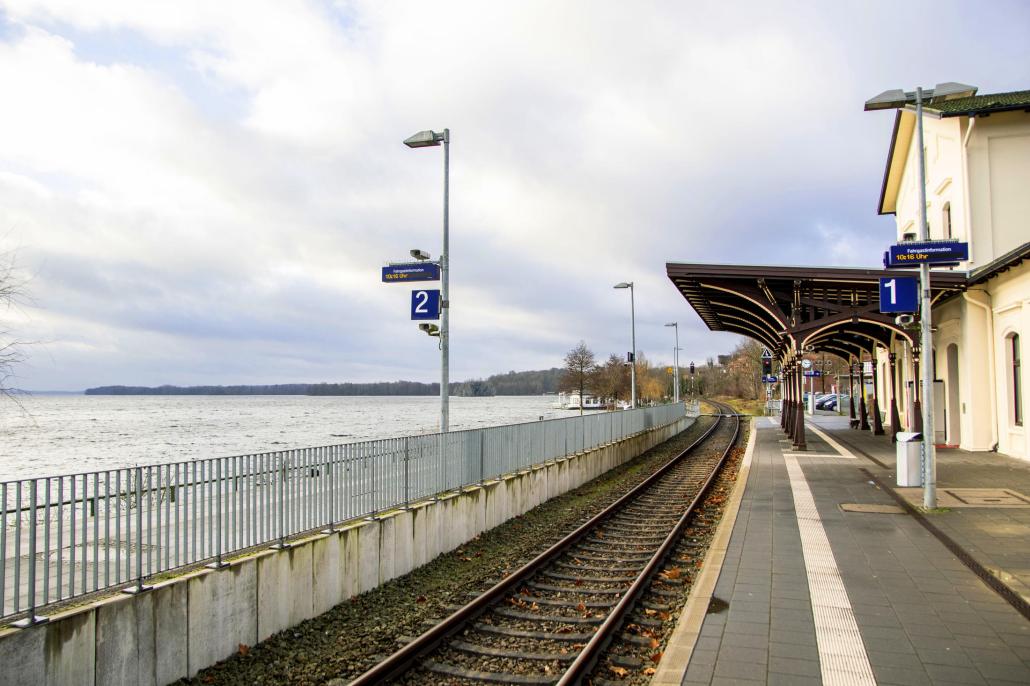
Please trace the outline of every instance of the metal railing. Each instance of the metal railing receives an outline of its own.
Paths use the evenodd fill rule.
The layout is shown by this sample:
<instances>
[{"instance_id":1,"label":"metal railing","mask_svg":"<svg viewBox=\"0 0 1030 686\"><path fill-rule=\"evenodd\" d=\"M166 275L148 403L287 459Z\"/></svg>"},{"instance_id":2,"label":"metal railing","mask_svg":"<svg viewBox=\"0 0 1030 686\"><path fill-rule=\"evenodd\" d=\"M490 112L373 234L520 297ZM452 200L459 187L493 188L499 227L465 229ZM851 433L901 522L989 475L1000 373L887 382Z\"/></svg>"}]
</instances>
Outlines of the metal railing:
<instances>
[{"instance_id":1,"label":"metal railing","mask_svg":"<svg viewBox=\"0 0 1030 686\"><path fill-rule=\"evenodd\" d=\"M106 589L141 589L154 575L205 562L220 566L225 556L263 545L285 546L289 537L339 524L605 444L684 417L683 403L551 420L379 440L0 482L0 621L35 622L38 609Z\"/></svg>"}]
</instances>

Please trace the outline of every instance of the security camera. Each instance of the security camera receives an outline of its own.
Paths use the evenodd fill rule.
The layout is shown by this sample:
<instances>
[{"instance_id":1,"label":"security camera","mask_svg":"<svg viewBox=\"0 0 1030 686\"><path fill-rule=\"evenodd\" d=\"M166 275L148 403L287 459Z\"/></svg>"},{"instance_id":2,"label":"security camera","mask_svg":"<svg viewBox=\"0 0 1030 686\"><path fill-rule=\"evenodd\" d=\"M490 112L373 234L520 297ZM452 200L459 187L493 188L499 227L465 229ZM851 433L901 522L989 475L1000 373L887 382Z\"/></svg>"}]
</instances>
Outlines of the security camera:
<instances>
[{"instance_id":1,"label":"security camera","mask_svg":"<svg viewBox=\"0 0 1030 686\"><path fill-rule=\"evenodd\" d=\"M422 250L418 249L413 249L409 251L411 256L415 259L421 261L425 261L430 259L430 254Z\"/></svg>"},{"instance_id":2,"label":"security camera","mask_svg":"<svg viewBox=\"0 0 1030 686\"><path fill-rule=\"evenodd\" d=\"M909 327L915 325L915 316L912 314L901 314L895 317L895 322L898 326L903 327Z\"/></svg>"},{"instance_id":3,"label":"security camera","mask_svg":"<svg viewBox=\"0 0 1030 686\"><path fill-rule=\"evenodd\" d=\"M420 330L426 333L430 336L439 336L439 328L437 325L429 323L420 323L418 326Z\"/></svg>"}]
</instances>

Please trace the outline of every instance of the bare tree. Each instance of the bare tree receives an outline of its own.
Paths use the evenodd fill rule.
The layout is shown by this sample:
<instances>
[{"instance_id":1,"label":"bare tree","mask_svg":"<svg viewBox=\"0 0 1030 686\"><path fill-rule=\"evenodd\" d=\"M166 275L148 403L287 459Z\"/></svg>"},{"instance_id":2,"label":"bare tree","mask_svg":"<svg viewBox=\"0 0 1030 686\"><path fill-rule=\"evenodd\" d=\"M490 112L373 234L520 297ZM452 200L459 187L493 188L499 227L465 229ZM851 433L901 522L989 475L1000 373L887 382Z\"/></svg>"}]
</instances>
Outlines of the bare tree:
<instances>
[{"instance_id":1,"label":"bare tree","mask_svg":"<svg viewBox=\"0 0 1030 686\"><path fill-rule=\"evenodd\" d=\"M580 413L583 414L583 407L585 388L590 384L592 376L596 368L594 353L587 348L584 341L580 341L580 343L566 354L564 371L561 383L563 390L578 390L580 401Z\"/></svg>"},{"instance_id":2,"label":"bare tree","mask_svg":"<svg viewBox=\"0 0 1030 686\"><path fill-rule=\"evenodd\" d=\"M609 399L616 402L620 399L629 398L630 378L629 368L622 358L615 354L611 354L605 363L597 366L591 381L591 387L595 393L605 399Z\"/></svg>"},{"instance_id":3,"label":"bare tree","mask_svg":"<svg viewBox=\"0 0 1030 686\"><path fill-rule=\"evenodd\" d=\"M4 319L0 317L0 395L16 400L11 385L16 366L24 359L23 342L16 339ZM18 302L23 292L24 281L19 276L16 270L14 255L9 253L0 253L0 312L9 312Z\"/></svg>"}]
</instances>

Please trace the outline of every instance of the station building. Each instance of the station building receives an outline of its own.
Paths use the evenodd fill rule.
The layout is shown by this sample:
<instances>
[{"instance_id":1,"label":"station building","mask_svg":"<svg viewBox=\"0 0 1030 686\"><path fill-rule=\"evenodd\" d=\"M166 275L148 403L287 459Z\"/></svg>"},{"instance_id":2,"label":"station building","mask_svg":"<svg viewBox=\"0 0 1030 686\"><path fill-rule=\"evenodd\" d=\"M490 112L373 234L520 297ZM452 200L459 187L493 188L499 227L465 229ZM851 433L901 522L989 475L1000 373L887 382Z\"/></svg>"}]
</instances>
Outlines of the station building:
<instances>
[{"instance_id":1,"label":"station building","mask_svg":"<svg viewBox=\"0 0 1030 686\"><path fill-rule=\"evenodd\" d=\"M978 95L975 90L924 104L924 147L929 238L961 240L969 243L969 260L956 266L931 269L934 349L927 360L934 370L936 443L977 451L992 450L1030 460L1030 436L1027 427L1027 397L1030 393L1030 373L1024 367L1030 334L1030 91ZM815 352L829 352L858 365L871 360L874 390L870 398L858 391L871 419L852 424L893 437L898 430L919 429L919 338L916 330L899 326L892 315L879 313L879 278L914 274L909 270L721 265L669 263L667 275L711 329L737 332L759 340L778 357L787 399L801 397L801 358ZM896 112L877 212L896 216L896 241L917 239L919 218L918 157L915 112L905 109ZM783 424L798 445L804 446L803 416L787 411Z\"/></svg>"},{"instance_id":2,"label":"station building","mask_svg":"<svg viewBox=\"0 0 1030 686\"><path fill-rule=\"evenodd\" d=\"M936 441L970 450L992 450L1030 460L1026 414L1030 375L1022 366L1030 335L1030 229L1030 90L1008 93L968 96L923 107L928 238L963 240L969 244L969 261L951 269L967 273L965 288L933 303ZM895 215L898 242L918 236L918 155L914 112L900 109L896 115L877 212ZM877 364L884 370L889 353L907 354L902 340L877 352ZM889 396L882 373L877 395ZM906 415L911 405L904 403Z\"/></svg>"}]
</instances>

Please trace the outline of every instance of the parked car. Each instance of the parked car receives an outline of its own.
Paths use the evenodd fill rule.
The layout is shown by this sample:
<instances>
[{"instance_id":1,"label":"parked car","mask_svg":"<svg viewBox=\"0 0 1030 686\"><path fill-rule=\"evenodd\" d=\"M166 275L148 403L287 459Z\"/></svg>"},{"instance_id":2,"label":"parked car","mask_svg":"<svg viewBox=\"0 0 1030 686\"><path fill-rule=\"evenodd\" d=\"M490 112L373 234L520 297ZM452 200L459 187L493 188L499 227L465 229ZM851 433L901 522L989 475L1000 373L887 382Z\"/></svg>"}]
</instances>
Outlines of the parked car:
<instances>
[{"instance_id":1,"label":"parked car","mask_svg":"<svg viewBox=\"0 0 1030 686\"><path fill-rule=\"evenodd\" d=\"M843 394L828 394L816 402L816 408L821 410L832 411L837 411L838 407L848 403L850 396Z\"/></svg>"}]
</instances>

